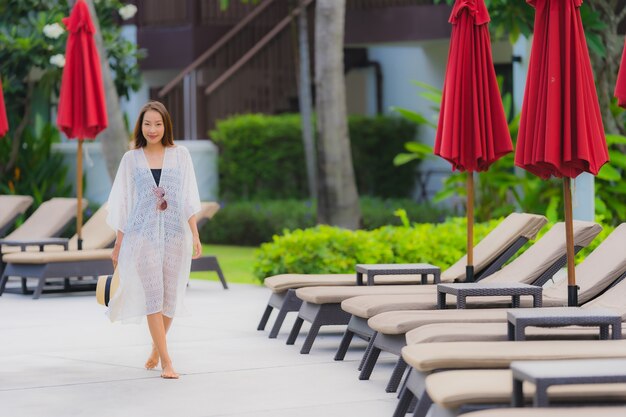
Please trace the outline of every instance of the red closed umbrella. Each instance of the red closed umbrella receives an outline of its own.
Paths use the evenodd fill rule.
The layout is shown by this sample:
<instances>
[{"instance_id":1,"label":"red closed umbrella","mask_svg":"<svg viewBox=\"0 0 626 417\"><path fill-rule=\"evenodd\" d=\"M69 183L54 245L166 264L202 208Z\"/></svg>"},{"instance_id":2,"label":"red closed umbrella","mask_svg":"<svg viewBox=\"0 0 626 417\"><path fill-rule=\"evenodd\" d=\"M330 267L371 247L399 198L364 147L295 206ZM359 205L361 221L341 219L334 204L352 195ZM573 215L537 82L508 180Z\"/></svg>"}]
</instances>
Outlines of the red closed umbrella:
<instances>
[{"instance_id":1,"label":"red closed umbrella","mask_svg":"<svg viewBox=\"0 0 626 417\"><path fill-rule=\"evenodd\" d=\"M1 79L0 82L0 138L4 136L5 136L9 129L8 121L6 113L6 109L3 95L2 84Z\"/></svg>"},{"instance_id":2,"label":"red closed umbrella","mask_svg":"<svg viewBox=\"0 0 626 417\"><path fill-rule=\"evenodd\" d=\"M626 42L625 40L624 50L619 71L614 95L618 100L618 105L622 107L626 108Z\"/></svg>"},{"instance_id":3,"label":"red closed umbrella","mask_svg":"<svg viewBox=\"0 0 626 417\"><path fill-rule=\"evenodd\" d=\"M106 128L108 123L100 64L96 46L93 37L95 29L89 13L88 5L83 0L78 0L74 6L69 17L62 20L69 32L66 48L65 58L66 62L63 72L59 102L57 122L60 129L70 138L78 138L77 163L77 193L78 201L77 224L77 232L80 250L82 243L81 233L82 225L82 144L84 139L93 139L101 131Z\"/></svg>"},{"instance_id":4,"label":"red closed umbrella","mask_svg":"<svg viewBox=\"0 0 626 417\"><path fill-rule=\"evenodd\" d=\"M515 159L517 165L544 179L554 176L564 178L564 198L567 242L569 305L577 305L577 288L575 283L571 191L571 180L584 171L596 175L604 163L608 162L608 152L589 55L580 13L581 0L526 0L536 9L533 40Z\"/></svg>"},{"instance_id":5,"label":"red closed umbrella","mask_svg":"<svg viewBox=\"0 0 626 417\"><path fill-rule=\"evenodd\" d=\"M456 0L449 22L453 25L434 152L451 163L454 170L467 171L467 209L468 225L467 258L468 262L466 280L473 281L473 171L486 171L492 163L512 150L512 143L493 64L488 23L490 19L484 0Z\"/></svg>"}]
</instances>

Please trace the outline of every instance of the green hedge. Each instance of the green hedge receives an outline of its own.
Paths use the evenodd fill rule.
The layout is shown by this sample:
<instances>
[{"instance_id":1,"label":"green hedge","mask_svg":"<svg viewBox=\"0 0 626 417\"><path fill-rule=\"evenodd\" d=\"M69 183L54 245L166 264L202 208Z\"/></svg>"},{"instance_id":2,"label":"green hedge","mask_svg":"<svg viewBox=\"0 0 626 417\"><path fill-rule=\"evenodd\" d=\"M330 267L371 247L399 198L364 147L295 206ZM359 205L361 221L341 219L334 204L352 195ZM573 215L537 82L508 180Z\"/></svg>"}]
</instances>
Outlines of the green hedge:
<instances>
[{"instance_id":1,"label":"green hedge","mask_svg":"<svg viewBox=\"0 0 626 417\"><path fill-rule=\"evenodd\" d=\"M263 244L255 253L254 274L261 281L270 276L287 273L352 273L356 263L412 263L427 262L446 269L466 253L466 220L462 218L455 218L439 224L415 224L411 227L388 226L370 231L359 231L355 232L328 226L320 226L313 228L288 232L281 236L275 236L272 242ZM614 229L606 225L600 235L587 247L578 254L576 262L580 262L608 236ZM485 223L475 224L475 242L479 241L502 220L498 219ZM547 224L540 232L539 238L552 226ZM522 252L533 242L529 242L518 254Z\"/></svg>"},{"instance_id":2,"label":"green hedge","mask_svg":"<svg viewBox=\"0 0 626 417\"><path fill-rule=\"evenodd\" d=\"M308 197L305 159L301 135L300 116L292 114L276 115L247 114L218 121L216 129L210 132L210 136L220 148L219 167L221 198L227 200L303 199ZM416 161L396 168L392 162L395 155L404 151L404 143L415 138L417 126L409 121L397 117L381 116L374 117L352 116L348 120L357 185L360 194L381 197L408 197L414 188Z\"/></svg>"},{"instance_id":3,"label":"green hedge","mask_svg":"<svg viewBox=\"0 0 626 417\"><path fill-rule=\"evenodd\" d=\"M263 244L255 254L254 272L256 277L262 281L269 276L286 273L354 273L354 265L358 263L413 263L426 262L439 266L444 269L456 262L465 252L466 238L465 219L456 218L443 223L434 223L415 224L411 227L387 226L370 231L353 231L327 226L320 226L310 229L287 232L281 236L275 236L272 242ZM479 240L498 223L498 220L475 225L475 238Z\"/></svg>"},{"instance_id":4,"label":"green hedge","mask_svg":"<svg viewBox=\"0 0 626 417\"><path fill-rule=\"evenodd\" d=\"M228 203L224 204L216 216L201 229L201 238L204 243L256 246L262 243L271 241L274 235L283 233L285 229L289 230L310 228L316 225L316 210L315 205L309 201L289 200L275 200L273 201L255 201ZM411 221L422 222L438 222L444 220L448 212L444 209L437 208L427 205L419 205L409 199L389 199L361 198L362 224L363 229L372 229L387 225L402 225L400 220L393 212L398 209L405 209L408 217Z\"/></svg>"}]
</instances>

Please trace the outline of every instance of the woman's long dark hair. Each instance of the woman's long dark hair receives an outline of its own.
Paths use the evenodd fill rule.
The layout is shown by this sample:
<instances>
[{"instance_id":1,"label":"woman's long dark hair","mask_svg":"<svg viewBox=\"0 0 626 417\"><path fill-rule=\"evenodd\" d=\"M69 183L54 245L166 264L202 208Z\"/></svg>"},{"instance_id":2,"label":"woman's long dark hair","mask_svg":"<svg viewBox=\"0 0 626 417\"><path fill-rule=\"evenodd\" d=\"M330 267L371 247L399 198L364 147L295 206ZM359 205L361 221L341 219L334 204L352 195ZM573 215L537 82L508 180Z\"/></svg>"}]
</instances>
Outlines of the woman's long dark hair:
<instances>
[{"instance_id":1,"label":"woman's long dark hair","mask_svg":"<svg viewBox=\"0 0 626 417\"><path fill-rule=\"evenodd\" d=\"M164 134L161 143L166 147L174 145L173 138L173 126L169 113L163 104L157 101L150 101L144 105L141 110L134 129L134 148L137 149L145 147L147 145L147 141L142 132L142 126L145 113L150 110L158 112L162 117L164 125Z\"/></svg>"}]
</instances>

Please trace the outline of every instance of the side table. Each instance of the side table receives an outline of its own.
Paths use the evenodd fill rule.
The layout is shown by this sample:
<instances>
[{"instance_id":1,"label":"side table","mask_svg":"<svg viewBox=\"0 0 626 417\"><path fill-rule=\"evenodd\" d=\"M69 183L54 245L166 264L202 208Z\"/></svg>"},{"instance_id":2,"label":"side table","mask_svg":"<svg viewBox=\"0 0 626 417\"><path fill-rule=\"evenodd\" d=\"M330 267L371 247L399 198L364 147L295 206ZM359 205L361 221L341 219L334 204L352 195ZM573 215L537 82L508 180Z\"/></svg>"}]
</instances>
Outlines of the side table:
<instances>
[{"instance_id":1,"label":"side table","mask_svg":"<svg viewBox=\"0 0 626 417\"><path fill-rule=\"evenodd\" d=\"M430 264L424 263L419 263L415 264L356 264L356 277L357 285L363 285L363 275L367 275L367 286L376 284L374 278L377 275L421 275L421 284L427 284L428 275L433 275L435 284L440 283L440 268Z\"/></svg>"},{"instance_id":2,"label":"side table","mask_svg":"<svg viewBox=\"0 0 626 417\"><path fill-rule=\"evenodd\" d=\"M608 310L596 309L586 309L574 307L561 307L559 308L553 308L536 310L532 309L509 310L507 313L508 327L508 340L525 340L525 330L527 326L544 327L561 327L573 325L586 326L598 326L600 329L600 339L609 339L609 327L612 327L612 339L621 339L621 316Z\"/></svg>"},{"instance_id":3,"label":"side table","mask_svg":"<svg viewBox=\"0 0 626 417\"><path fill-rule=\"evenodd\" d=\"M590 359L584 360L536 361L513 361L510 366L513 377L513 386L512 407L523 407L524 403L523 388L523 382L528 381L534 384L536 388L533 404L536 407L545 407L549 405L549 399L547 393L549 387L555 385L564 385L598 383L619 383L626 382L626 359Z\"/></svg>"},{"instance_id":4,"label":"side table","mask_svg":"<svg viewBox=\"0 0 626 417\"><path fill-rule=\"evenodd\" d=\"M526 284L502 283L503 284L490 283L476 283L438 284L437 288L438 294L438 309L446 309L446 294L457 296L457 308L462 309L466 307L466 298L472 296L493 296L497 297L506 296L511 296L513 307L519 307L520 303L520 296L525 295L529 295L533 297L533 307L541 307L542 303L542 287Z\"/></svg>"}]
</instances>

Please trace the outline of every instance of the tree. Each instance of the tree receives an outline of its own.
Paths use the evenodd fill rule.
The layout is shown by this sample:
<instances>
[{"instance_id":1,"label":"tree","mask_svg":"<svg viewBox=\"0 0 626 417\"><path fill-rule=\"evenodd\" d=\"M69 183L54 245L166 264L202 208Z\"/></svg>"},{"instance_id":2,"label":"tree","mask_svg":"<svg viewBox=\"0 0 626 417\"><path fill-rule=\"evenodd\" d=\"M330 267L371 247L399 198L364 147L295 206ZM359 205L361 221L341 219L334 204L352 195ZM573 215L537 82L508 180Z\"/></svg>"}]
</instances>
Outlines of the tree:
<instances>
[{"instance_id":1,"label":"tree","mask_svg":"<svg viewBox=\"0 0 626 417\"><path fill-rule=\"evenodd\" d=\"M348 133L345 85L343 66L343 49L345 10L345 0L317 0L315 18L315 69L316 105L318 140L318 198L317 203L318 223L333 225L356 230L359 226L361 217Z\"/></svg>"},{"instance_id":2,"label":"tree","mask_svg":"<svg viewBox=\"0 0 626 417\"><path fill-rule=\"evenodd\" d=\"M311 93L310 60L309 59L310 54L308 30L308 17L306 0L299 0L301 11L298 16L298 49L299 57L298 62L299 66L298 71L298 95L301 120L303 141L307 172L307 176L310 199L315 200L317 196L317 176L316 172L317 168L314 134L312 122L313 114L313 107Z\"/></svg>"},{"instance_id":3,"label":"tree","mask_svg":"<svg viewBox=\"0 0 626 417\"><path fill-rule=\"evenodd\" d=\"M62 18L69 15L71 3L52 0L13 0L0 2L0 72L5 90L8 115L11 122L11 130L7 136L10 143L10 152L0 154L0 177L13 171L20 156L20 151L25 133L34 129L33 116L33 109L36 98L45 104L44 108L50 106L52 98L58 94L61 79L67 33L61 23ZM96 3L96 13L92 12L93 21L97 26L99 17L100 58L107 70L110 83L109 88L113 91L116 103L119 96L128 96L130 90L138 90L140 83L139 70L136 59L141 56L134 44L120 37L120 30L115 16L124 4L118 0L101 0ZM129 135L124 127L122 134L119 130L115 134L124 139ZM121 118L121 112L118 116L109 114L109 119ZM115 80L112 82L111 71L115 72ZM8 146L3 141L2 146ZM91 0L87 1L92 7Z\"/></svg>"},{"instance_id":4,"label":"tree","mask_svg":"<svg viewBox=\"0 0 626 417\"><path fill-rule=\"evenodd\" d=\"M615 133L626 134L626 130L623 119L623 112L616 112L612 103L618 68L624 45L624 40L618 29L626 23L626 2L622 0L595 0L587 2L597 16L591 28L587 24L586 29L591 30L599 37L604 49L591 54L592 64L594 69L599 101L605 128L608 133Z\"/></svg>"},{"instance_id":5,"label":"tree","mask_svg":"<svg viewBox=\"0 0 626 417\"><path fill-rule=\"evenodd\" d=\"M85 0L89 6L95 28L96 28L95 40L101 62L101 70L105 93L108 120L109 124L107 128L98 135L102 145L102 152L106 162L107 170L112 180L115 176L120 162L124 154L128 149L129 133L126 127L121 109L119 103L119 97L118 93L107 57L108 57L100 27L99 19L93 4L93 0Z\"/></svg>"},{"instance_id":6,"label":"tree","mask_svg":"<svg viewBox=\"0 0 626 417\"><path fill-rule=\"evenodd\" d=\"M361 221L360 207L353 166L348 132L343 61L343 48L345 13L345 0L317 0L315 12L315 72L317 132L317 205L318 223L328 224L357 230ZM308 82L305 74L300 80L301 95ZM303 138L309 152L314 147L311 139ZM300 19L300 36L301 42L303 37L303 19ZM221 0L222 7L227 8L231 0ZM255 3L259 0L240 0L244 3ZM305 66L304 59L301 65ZM312 159L309 155L307 161Z\"/></svg>"}]
</instances>

